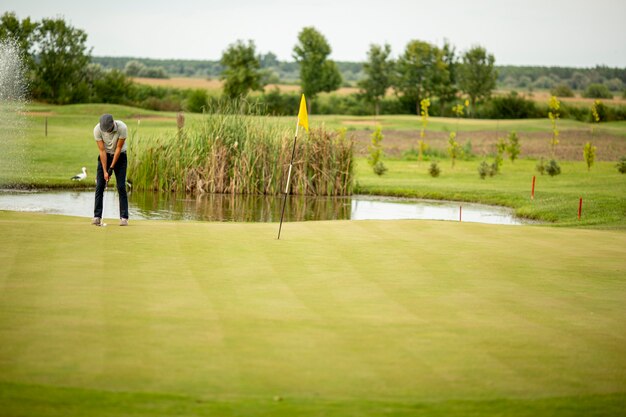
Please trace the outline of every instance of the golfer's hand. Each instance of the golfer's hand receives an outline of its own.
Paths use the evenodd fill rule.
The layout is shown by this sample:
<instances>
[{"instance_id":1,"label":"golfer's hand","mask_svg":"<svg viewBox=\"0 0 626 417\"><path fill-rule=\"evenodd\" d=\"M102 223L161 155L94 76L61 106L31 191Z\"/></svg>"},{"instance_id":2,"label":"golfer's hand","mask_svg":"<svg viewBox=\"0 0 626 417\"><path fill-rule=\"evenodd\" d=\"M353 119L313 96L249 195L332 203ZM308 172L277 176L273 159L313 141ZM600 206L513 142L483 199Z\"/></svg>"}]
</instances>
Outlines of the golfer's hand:
<instances>
[{"instance_id":1,"label":"golfer's hand","mask_svg":"<svg viewBox=\"0 0 626 417\"><path fill-rule=\"evenodd\" d=\"M108 182L110 178L109 174L106 170L104 173L104 176L105 182Z\"/></svg>"}]
</instances>

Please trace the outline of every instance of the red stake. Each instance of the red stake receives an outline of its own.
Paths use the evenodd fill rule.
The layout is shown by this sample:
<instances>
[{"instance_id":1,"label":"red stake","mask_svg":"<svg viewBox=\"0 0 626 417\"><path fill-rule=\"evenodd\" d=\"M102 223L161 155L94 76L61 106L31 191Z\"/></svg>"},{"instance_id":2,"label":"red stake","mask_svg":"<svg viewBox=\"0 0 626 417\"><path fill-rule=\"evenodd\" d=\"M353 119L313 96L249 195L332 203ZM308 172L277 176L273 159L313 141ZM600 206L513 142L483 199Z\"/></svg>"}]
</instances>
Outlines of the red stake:
<instances>
[{"instance_id":1,"label":"red stake","mask_svg":"<svg viewBox=\"0 0 626 417\"><path fill-rule=\"evenodd\" d=\"M582 196L579 200L578 215L578 220L582 219L581 218L582 206L583 201Z\"/></svg>"},{"instance_id":2,"label":"red stake","mask_svg":"<svg viewBox=\"0 0 626 417\"><path fill-rule=\"evenodd\" d=\"M462 205L460 206L459 215L459 222L463 221L462 220Z\"/></svg>"},{"instance_id":3,"label":"red stake","mask_svg":"<svg viewBox=\"0 0 626 417\"><path fill-rule=\"evenodd\" d=\"M534 199L534 195L535 187L536 178L534 175L532 181L531 199L531 200Z\"/></svg>"}]
</instances>

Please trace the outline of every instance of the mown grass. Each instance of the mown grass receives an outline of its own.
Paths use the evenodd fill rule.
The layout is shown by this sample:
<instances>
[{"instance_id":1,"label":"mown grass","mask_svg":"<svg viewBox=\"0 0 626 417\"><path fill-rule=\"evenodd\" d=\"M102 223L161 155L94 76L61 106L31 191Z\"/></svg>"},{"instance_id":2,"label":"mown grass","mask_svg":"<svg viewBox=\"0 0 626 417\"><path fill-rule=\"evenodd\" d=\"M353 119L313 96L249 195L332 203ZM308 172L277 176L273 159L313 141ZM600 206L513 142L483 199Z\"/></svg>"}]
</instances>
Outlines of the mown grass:
<instances>
[{"instance_id":1,"label":"mown grass","mask_svg":"<svg viewBox=\"0 0 626 417\"><path fill-rule=\"evenodd\" d=\"M626 234L612 231L418 221L309 222L285 224L280 242L275 239L277 225L136 221L129 227L96 228L79 218L0 212L0 287L0 408L10 415L67 416L90 415L261 415L422 415L426 416L507 415L519 416L578 415L619 415L626 406L626 346L623 325L626 318L623 250ZM123 259L123 272L111 266L116 259Z\"/></svg>"}]
</instances>

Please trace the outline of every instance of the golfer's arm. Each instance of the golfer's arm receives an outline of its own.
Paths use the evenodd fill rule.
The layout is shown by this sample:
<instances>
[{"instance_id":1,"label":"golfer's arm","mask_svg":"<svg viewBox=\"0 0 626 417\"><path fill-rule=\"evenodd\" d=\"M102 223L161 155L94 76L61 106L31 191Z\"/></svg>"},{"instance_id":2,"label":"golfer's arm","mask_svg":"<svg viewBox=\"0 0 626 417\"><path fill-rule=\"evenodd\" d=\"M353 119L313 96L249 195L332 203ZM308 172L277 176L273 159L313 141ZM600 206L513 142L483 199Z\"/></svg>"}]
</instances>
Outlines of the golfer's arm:
<instances>
[{"instance_id":1,"label":"golfer's arm","mask_svg":"<svg viewBox=\"0 0 626 417\"><path fill-rule=\"evenodd\" d=\"M114 167L118 159L125 141L125 139L119 138L117 142L117 144L113 158L111 165L111 167Z\"/></svg>"},{"instance_id":2,"label":"golfer's arm","mask_svg":"<svg viewBox=\"0 0 626 417\"><path fill-rule=\"evenodd\" d=\"M107 162L107 156L103 141L98 141L95 143L97 143L99 150L99 155L103 170L106 170Z\"/></svg>"}]
</instances>

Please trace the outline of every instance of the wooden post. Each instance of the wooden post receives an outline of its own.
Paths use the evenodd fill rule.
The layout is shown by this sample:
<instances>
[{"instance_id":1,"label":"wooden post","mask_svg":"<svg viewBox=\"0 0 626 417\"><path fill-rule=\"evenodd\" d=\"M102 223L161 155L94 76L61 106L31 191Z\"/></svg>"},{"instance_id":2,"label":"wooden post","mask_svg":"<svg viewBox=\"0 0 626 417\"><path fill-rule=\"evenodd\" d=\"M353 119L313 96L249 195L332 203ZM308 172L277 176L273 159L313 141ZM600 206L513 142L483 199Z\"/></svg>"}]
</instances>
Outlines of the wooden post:
<instances>
[{"instance_id":1,"label":"wooden post","mask_svg":"<svg viewBox=\"0 0 626 417\"><path fill-rule=\"evenodd\" d=\"M462 205L460 205L459 212L459 222L462 222Z\"/></svg>"},{"instance_id":2,"label":"wooden post","mask_svg":"<svg viewBox=\"0 0 626 417\"><path fill-rule=\"evenodd\" d=\"M534 200L534 196L535 188L536 177L534 175L532 181L531 199L532 200Z\"/></svg>"},{"instance_id":3,"label":"wooden post","mask_svg":"<svg viewBox=\"0 0 626 417\"><path fill-rule=\"evenodd\" d=\"M578 213L578 220L582 219L581 218L582 208L583 200L581 196L579 200Z\"/></svg>"}]
</instances>

